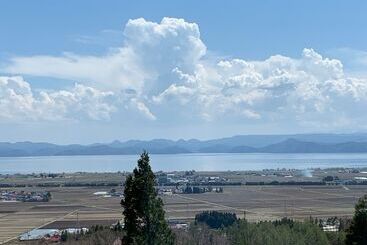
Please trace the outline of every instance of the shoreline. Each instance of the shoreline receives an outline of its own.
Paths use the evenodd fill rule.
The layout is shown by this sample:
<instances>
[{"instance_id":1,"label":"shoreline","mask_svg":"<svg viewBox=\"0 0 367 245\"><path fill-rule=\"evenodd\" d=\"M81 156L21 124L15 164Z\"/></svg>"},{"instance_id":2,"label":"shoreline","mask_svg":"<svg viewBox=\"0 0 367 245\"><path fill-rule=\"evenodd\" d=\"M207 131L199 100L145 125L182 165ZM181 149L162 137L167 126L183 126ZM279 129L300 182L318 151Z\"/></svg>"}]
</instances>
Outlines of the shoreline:
<instances>
[{"instance_id":1,"label":"shoreline","mask_svg":"<svg viewBox=\"0 0 367 245\"><path fill-rule=\"evenodd\" d=\"M246 186L253 185L367 185L367 167L365 168L332 168L292 169L281 168L277 169L250 170L242 171L197 171L193 170L187 171L159 171L155 172L157 182L157 186L175 186L180 185L203 186L235 186L242 185ZM105 172L101 173L95 172L52 173L6 174L0 174L0 187L6 188L19 187L89 187L117 187L122 185L126 178L131 172L123 171L125 172Z\"/></svg>"}]
</instances>

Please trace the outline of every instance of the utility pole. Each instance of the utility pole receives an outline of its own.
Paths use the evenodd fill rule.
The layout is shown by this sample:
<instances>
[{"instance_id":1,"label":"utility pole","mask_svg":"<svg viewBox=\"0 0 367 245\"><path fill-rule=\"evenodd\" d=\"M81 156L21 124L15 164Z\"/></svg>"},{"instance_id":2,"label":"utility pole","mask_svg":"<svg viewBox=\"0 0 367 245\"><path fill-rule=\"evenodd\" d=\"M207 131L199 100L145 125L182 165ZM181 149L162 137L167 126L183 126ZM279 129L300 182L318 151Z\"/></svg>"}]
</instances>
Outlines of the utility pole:
<instances>
[{"instance_id":1,"label":"utility pole","mask_svg":"<svg viewBox=\"0 0 367 245\"><path fill-rule=\"evenodd\" d=\"M80 229L79 220L79 214L77 210L77 229Z\"/></svg>"},{"instance_id":2,"label":"utility pole","mask_svg":"<svg viewBox=\"0 0 367 245\"><path fill-rule=\"evenodd\" d=\"M284 217L287 217L287 207L286 198L284 201Z\"/></svg>"}]
</instances>

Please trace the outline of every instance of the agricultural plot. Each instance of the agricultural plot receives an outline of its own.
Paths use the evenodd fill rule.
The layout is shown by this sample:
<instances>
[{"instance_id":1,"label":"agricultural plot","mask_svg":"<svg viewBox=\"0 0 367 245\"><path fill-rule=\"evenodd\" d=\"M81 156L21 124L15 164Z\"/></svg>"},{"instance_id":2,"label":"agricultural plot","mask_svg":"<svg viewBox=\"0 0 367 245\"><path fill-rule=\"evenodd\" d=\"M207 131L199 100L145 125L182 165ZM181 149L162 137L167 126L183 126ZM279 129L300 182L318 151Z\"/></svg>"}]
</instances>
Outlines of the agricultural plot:
<instances>
[{"instance_id":1,"label":"agricultural plot","mask_svg":"<svg viewBox=\"0 0 367 245\"><path fill-rule=\"evenodd\" d=\"M166 211L169 218L176 219L193 219L196 213L206 210L216 210L220 211L233 212L242 218L245 214L248 220L253 221L278 219L287 216L295 219L302 220L310 216L316 217L345 216L351 216L354 211L354 205L359 198L367 192L367 187L361 186L350 187L346 188L341 186L240 186L236 187L224 187L224 192L219 194L215 193L194 194L176 195L164 197Z\"/></svg>"},{"instance_id":2,"label":"agricultural plot","mask_svg":"<svg viewBox=\"0 0 367 245\"><path fill-rule=\"evenodd\" d=\"M354 205L358 198L367 192L367 186L350 186L346 187L340 186L239 186L233 187L225 186L223 193L183 194L165 195L161 196L165 204L167 218L173 220L193 220L196 214L203 211L212 210L236 213L240 217L246 217L249 221L270 220L278 219L285 216L300 220L310 217L351 216L354 211ZM47 188L52 194L52 201L43 203L0 202L0 244L16 238L20 234L37 227L62 229L66 228L89 227L93 225L109 225L123 218L119 197L104 197L93 193L103 191L109 191L109 188L71 187ZM34 191L41 191L47 189L39 188Z\"/></svg>"}]
</instances>

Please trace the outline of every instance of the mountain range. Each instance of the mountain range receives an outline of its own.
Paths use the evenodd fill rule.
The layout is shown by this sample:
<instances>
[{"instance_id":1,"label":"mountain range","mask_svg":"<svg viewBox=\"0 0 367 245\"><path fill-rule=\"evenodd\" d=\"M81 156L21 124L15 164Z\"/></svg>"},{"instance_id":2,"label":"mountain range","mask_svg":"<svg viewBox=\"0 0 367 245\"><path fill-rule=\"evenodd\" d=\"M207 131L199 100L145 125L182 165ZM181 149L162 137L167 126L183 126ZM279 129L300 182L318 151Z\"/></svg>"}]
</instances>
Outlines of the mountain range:
<instances>
[{"instance_id":1,"label":"mountain range","mask_svg":"<svg viewBox=\"0 0 367 245\"><path fill-rule=\"evenodd\" d=\"M137 154L145 150L153 154L171 154L194 153L367 153L367 134L363 133L358 133L354 134L305 134L283 135L241 135L224 138L208 140L199 140L195 139L185 140L181 139L176 141L165 139L142 140L116 141L109 143L98 143L87 145L76 144L64 145L60 145L49 143L19 142L14 143L6 142L0 142L0 157L42 156L61 156L84 155L118 155Z\"/></svg>"}]
</instances>

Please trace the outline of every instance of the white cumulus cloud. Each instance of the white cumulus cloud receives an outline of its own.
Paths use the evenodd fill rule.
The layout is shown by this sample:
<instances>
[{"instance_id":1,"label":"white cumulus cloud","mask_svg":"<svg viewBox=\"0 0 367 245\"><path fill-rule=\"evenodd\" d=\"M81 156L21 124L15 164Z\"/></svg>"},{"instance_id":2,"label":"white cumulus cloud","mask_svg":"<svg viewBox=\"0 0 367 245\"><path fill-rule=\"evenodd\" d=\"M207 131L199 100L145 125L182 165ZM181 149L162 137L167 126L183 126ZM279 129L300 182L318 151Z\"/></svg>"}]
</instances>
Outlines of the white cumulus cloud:
<instances>
[{"instance_id":1,"label":"white cumulus cloud","mask_svg":"<svg viewBox=\"0 0 367 245\"><path fill-rule=\"evenodd\" d=\"M34 93L31 88L29 83L19 76L8 77L4 76L0 76L0 117L3 121L24 120L60 120L87 119L102 120L109 119L112 112L116 110L113 98L114 94L111 92L104 92L79 84L75 84L75 86L69 90L49 91L42 91L38 93Z\"/></svg>"},{"instance_id":2,"label":"white cumulus cloud","mask_svg":"<svg viewBox=\"0 0 367 245\"><path fill-rule=\"evenodd\" d=\"M163 18L160 24L141 19L129 20L124 31L124 45L118 49L112 50L107 54L103 56L83 56L70 53L66 53L61 56L55 56L41 55L26 57L13 57L10 62L2 71L14 74L22 74L51 77L74 80L89 84L102 89L133 89L139 92L143 91L148 93L152 90L156 91L164 85L166 79L159 79L165 76L169 76L172 69L178 67L187 72L191 72L202 56L205 55L206 48L200 38L200 34L198 25L194 23L187 23L183 19L167 18Z\"/></svg>"},{"instance_id":3,"label":"white cumulus cloud","mask_svg":"<svg viewBox=\"0 0 367 245\"><path fill-rule=\"evenodd\" d=\"M93 119L109 119L113 113L137 113L152 121L162 118L174 121L210 121L214 123L218 120L241 123L276 124L311 127L322 124L326 128L361 127L361 122L367 119L364 112L367 104L367 77L353 77L345 73L341 60L324 57L311 48L304 49L299 57L288 57L277 54L264 60L226 59L206 55L207 49L200 36L199 25L180 19L164 17L160 23L151 22L140 18L128 21L123 32L123 45L103 56L85 56L67 53L60 56L43 55L24 57L13 57L2 70L5 73L59 78L78 81L77 85L69 90L33 92L29 84L20 77L3 77L0 81L1 90L0 114L4 119L7 115L46 118L74 118L78 115ZM175 112L178 116L172 117Z\"/></svg>"}]
</instances>

